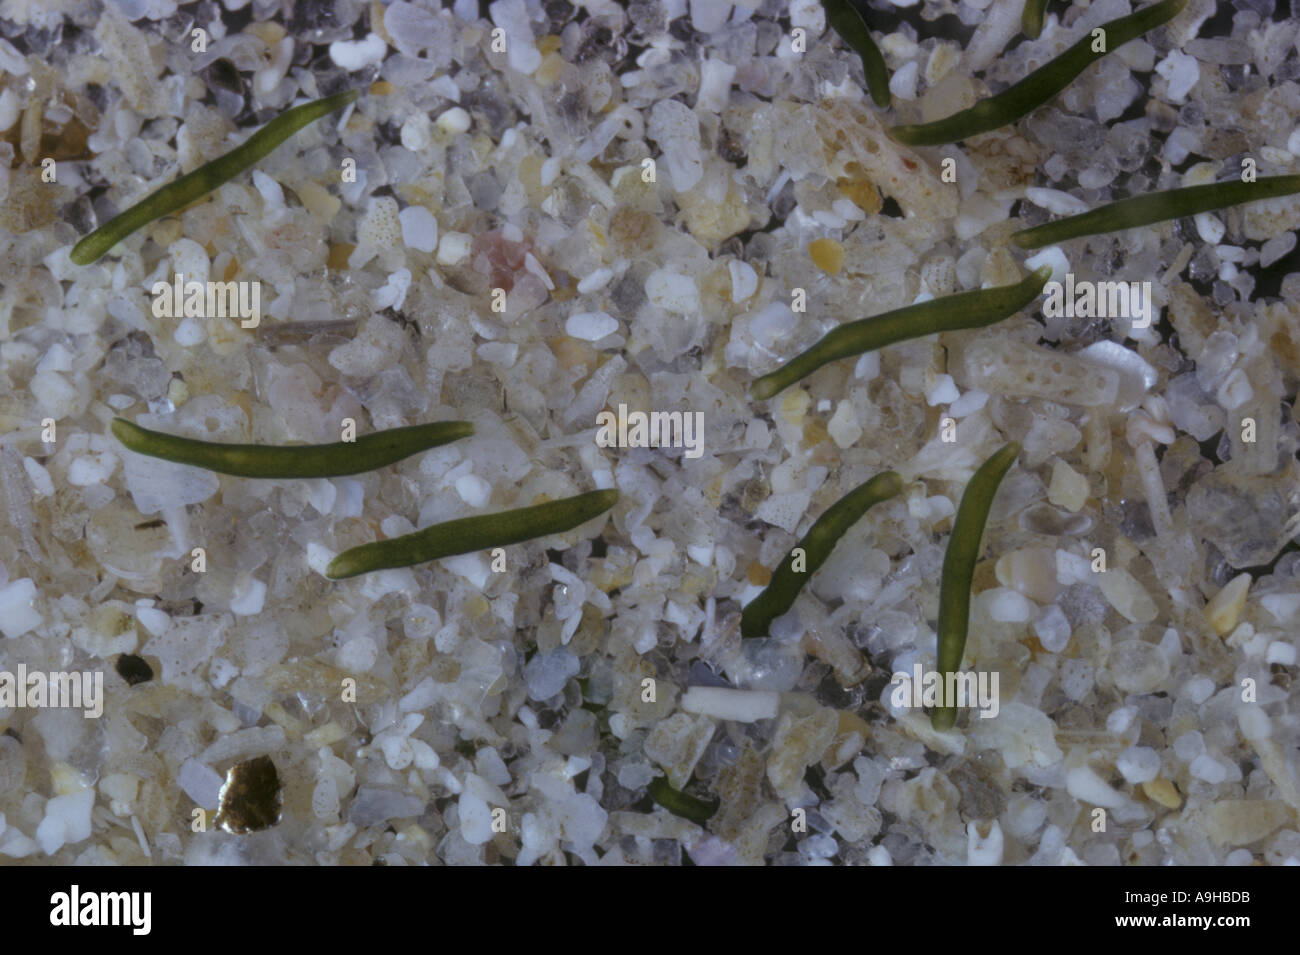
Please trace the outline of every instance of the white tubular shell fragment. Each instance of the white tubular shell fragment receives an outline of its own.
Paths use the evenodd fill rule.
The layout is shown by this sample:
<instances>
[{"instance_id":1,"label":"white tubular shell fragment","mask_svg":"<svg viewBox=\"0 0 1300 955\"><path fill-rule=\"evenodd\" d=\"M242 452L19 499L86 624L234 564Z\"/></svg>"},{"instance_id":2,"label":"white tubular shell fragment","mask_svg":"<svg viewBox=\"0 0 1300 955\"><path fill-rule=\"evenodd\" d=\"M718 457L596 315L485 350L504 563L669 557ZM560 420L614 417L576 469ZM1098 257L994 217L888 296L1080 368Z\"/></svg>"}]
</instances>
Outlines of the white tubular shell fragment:
<instances>
[{"instance_id":1,"label":"white tubular shell fragment","mask_svg":"<svg viewBox=\"0 0 1300 955\"><path fill-rule=\"evenodd\" d=\"M778 692L769 690L743 690L720 687L689 687L681 698L681 708L688 712L719 719L749 723L776 718L780 696Z\"/></svg>"},{"instance_id":2,"label":"white tubular shell fragment","mask_svg":"<svg viewBox=\"0 0 1300 955\"><path fill-rule=\"evenodd\" d=\"M1173 535L1173 525L1167 499L1167 494L1151 442L1142 440L1135 449L1136 461L1155 531L1160 538L1167 540Z\"/></svg>"}]
</instances>

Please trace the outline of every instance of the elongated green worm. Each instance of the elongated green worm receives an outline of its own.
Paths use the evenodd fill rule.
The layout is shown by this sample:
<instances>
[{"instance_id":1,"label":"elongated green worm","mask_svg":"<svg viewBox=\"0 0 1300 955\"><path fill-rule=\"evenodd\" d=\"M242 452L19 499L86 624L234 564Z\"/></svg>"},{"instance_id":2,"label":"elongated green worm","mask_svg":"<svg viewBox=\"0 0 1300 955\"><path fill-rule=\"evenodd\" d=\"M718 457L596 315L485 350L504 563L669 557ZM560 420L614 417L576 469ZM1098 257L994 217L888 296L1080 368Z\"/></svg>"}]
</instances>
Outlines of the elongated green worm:
<instances>
[{"instance_id":1,"label":"elongated green worm","mask_svg":"<svg viewBox=\"0 0 1300 955\"><path fill-rule=\"evenodd\" d=\"M115 418L111 425L114 435L129 449L138 453L235 476L259 478L314 478L350 475L374 470L423 451L472 435L475 427L469 421L449 421L394 428L358 437L355 441L313 445L279 446L216 443L187 438L147 429L121 418Z\"/></svg>"},{"instance_id":2,"label":"elongated green worm","mask_svg":"<svg viewBox=\"0 0 1300 955\"><path fill-rule=\"evenodd\" d=\"M959 670L967 639L972 580L976 564L981 553L981 541L993 499L1003 478L1020 452L1021 446L1013 441L1003 446L981 465L969 482L962 496L947 546L941 575L939 604L937 669L942 682L943 704L932 711L932 727L939 731L950 729L956 721L955 700L947 699L948 675Z\"/></svg>"},{"instance_id":3,"label":"elongated green worm","mask_svg":"<svg viewBox=\"0 0 1300 955\"><path fill-rule=\"evenodd\" d=\"M848 0L822 0L828 23L847 45L851 47L860 57L869 91L875 103L882 108L888 108L891 103L888 71L881 52L871 36L867 25L858 9Z\"/></svg>"},{"instance_id":4,"label":"elongated green worm","mask_svg":"<svg viewBox=\"0 0 1300 955\"><path fill-rule=\"evenodd\" d=\"M1194 215L1243 203L1269 199L1300 192L1300 175L1293 174L1262 178L1252 182L1233 181L1180 188L1120 200L1086 212L1016 232L1011 237L1013 242L1022 248L1033 249L1083 236L1111 232Z\"/></svg>"},{"instance_id":5,"label":"elongated green worm","mask_svg":"<svg viewBox=\"0 0 1300 955\"><path fill-rule=\"evenodd\" d=\"M570 530L598 516L613 507L620 498L617 490L610 489L591 492L542 504L491 514L442 522L403 536L353 547L336 556L326 570L326 575L334 580L388 568L404 567L450 556L517 543Z\"/></svg>"},{"instance_id":6,"label":"elongated green worm","mask_svg":"<svg viewBox=\"0 0 1300 955\"><path fill-rule=\"evenodd\" d=\"M1022 32L1031 39L1035 39L1040 36L1042 28L1045 10L1048 0L1026 0L1022 13Z\"/></svg>"},{"instance_id":7,"label":"elongated green worm","mask_svg":"<svg viewBox=\"0 0 1300 955\"><path fill-rule=\"evenodd\" d=\"M756 598L743 608L741 620L742 638L765 636L773 619L786 613L794 603L803 585L827 560L839 539L873 506L897 495L904 486L901 477L894 471L885 471L862 484L841 498L822 515L774 571L768 587ZM795 552L801 549L804 553L805 569L793 570Z\"/></svg>"},{"instance_id":8,"label":"elongated green worm","mask_svg":"<svg viewBox=\"0 0 1300 955\"><path fill-rule=\"evenodd\" d=\"M71 262L86 266L96 261L120 241L154 220L183 208L257 163L296 132L312 122L344 107L358 98L360 90L350 90L291 108L266 124L243 144L226 154L205 164L154 192L80 240L70 254Z\"/></svg>"},{"instance_id":9,"label":"elongated green worm","mask_svg":"<svg viewBox=\"0 0 1300 955\"><path fill-rule=\"evenodd\" d=\"M931 123L895 126L888 131L898 141L911 146L929 146L959 141L1013 123L1056 96L1093 62L1127 42L1169 21L1183 9L1188 0L1161 0L1129 15L1106 22L1096 29L1104 31L1104 47L1095 53L1092 46L1098 42L1091 34L1082 38L1060 56L1036 70L1006 90L967 109Z\"/></svg>"},{"instance_id":10,"label":"elongated green worm","mask_svg":"<svg viewBox=\"0 0 1300 955\"><path fill-rule=\"evenodd\" d=\"M648 792L654 802L676 815L702 825L717 811L718 806L673 788L665 776L657 776L648 785Z\"/></svg>"},{"instance_id":11,"label":"elongated green worm","mask_svg":"<svg viewBox=\"0 0 1300 955\"><path fill-rule=\"evenodd\" d=\"M854 356L892 344L944 331L984 327L1013 316L1037 296L1051 276L1050 266L1042 266L1019 283L960 293L920 303L843 325L831 331L815 344L778 369L755 380L751 385L751 394L758 399L770 398L829 363L842 358Z\"/></svg>"}]
</instances>

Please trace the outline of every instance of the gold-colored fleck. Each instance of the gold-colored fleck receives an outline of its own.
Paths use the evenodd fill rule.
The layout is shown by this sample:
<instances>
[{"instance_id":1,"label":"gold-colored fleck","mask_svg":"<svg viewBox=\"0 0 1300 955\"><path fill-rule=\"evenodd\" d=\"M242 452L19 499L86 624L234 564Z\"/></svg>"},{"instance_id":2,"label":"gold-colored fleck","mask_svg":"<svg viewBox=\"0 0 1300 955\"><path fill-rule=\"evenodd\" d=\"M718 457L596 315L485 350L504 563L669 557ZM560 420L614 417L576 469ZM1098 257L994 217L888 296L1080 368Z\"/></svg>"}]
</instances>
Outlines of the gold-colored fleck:
<instances>
[{"instance_id":1,"label":"gold-colored fleck","mask_svg":"<svg viewBox=\"0 0 1300 955\"><path fill-rule=\"evenodd\" d=\"M851 200L861 209L870 214L878 214L884 205L880 194L862 166L855 162L849 162L845 168L845 174L837 179L837 186L840 193Z\"/></svg>"},{"instance_id":2,"label":"gold-colored fleck","mask_svg":"<svg viewBox=\"0 0 1300 955\"><path fill-rule=\"evenodd\" d=\"M1150 799L1172 810L1178 809L1182 803L1181 797L1173 783L1163 778L1158 777L1154 780L1142 783L1141 787L1145 795Z\"/></svg>"},{"instance_id":3,"label":"gold-colored fleck","mask_svg":"<svg viewBox=\"0 0 1300 955\"><path fill-rule=\"evenodd\" d=\"M327 267L333 270L345 270L348 266L348 261L355 248L353 244L345 243L330 245L327 260Z\"/></svg>"},{"instance_id":4,"label":"gold-colored fleck","mask_svg":"<svg viewBox=\"0 0 1300 955\"><path fill-rule=\"evenodd\" d=\"M808 253L814 264L823 271L831 275L839 274L843 266L845 255L842 245L837 240L822 238L811 242L808 247Z\"/></svg>"}]
</instances>

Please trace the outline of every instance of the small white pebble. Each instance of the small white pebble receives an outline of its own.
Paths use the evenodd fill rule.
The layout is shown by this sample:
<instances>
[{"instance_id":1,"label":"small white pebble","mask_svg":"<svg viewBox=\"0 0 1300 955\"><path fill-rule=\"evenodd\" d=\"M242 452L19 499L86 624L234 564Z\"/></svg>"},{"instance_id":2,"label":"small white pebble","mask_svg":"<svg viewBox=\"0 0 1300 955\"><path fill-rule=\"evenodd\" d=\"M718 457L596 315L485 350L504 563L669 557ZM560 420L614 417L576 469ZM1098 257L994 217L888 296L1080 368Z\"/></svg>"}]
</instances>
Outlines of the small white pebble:
<instances>
[{"instance_id":1,"label":"small white pebble","mask_svg":"<svg viewBox=\"0 0 1300 955\"><path fill-rule=\"evenodd\" d=\"M555 181L562 169L563 165L563 161L561 157L552 156L548 158L543 162L539 176L540 184L544 187L549 187Z\"/></svg>"},{"instance_id":2,"label":"small white pebble","mask_svg":"<svg viewBox=\"0 0 1300 955\"><path fill-rule=\"evenodd\" d=\"M867 214L850 199L842 197L832 201L832 212L844 222L864 220Z\"/></svg>"},{"instance_id":3,"label":"small white pebble","mask_svg":"<svg viewBox=\"0 0 1300 955\"><path fill-rule=\"evenodd\" d=\"M861 381L871 381L880 375L880 351L873 351L859 357L854 368L854 379Z\"/></svg>"},{"instance_id":4,"label":"small white pebble","mask_svg":"<svg viewBox=\"0 0 1300 955\"><path fill-rule=\"evenodd\" d=\"M164 632L171 626L171 617L166 612L150 606L137 605L135 613L140 623L151 635L155 636Z\"/></svg>"},{"instance_id":5,"label":"small white pebble","mask_svg":"<svg viewBox=\"0 0 1300 955\"><path fill-rule=\"evenodd\" d=\"M23 578L11 582L0 588L0 631L5 637L12 638L20 636L45 622L44 617L34 606L37 594L36 586L31 578Z\"/></svg>"},{"instance_id":6,"label":"small white pebble","mask_svg":"<svg viewBox=\"0 0 1300 955\"><path fill-rule=\"evenodd\" d=\"M912 100L916 98L919 69L919 61L911 60L894 72L889 81L889 88L892 95L902 100Z\"/></svg>"},{"instance_id":7,"label":"small white pebble","mask_svg":"<svg viewBox=\"0 0 1300 955\"><path fill-rule=\"evenodd\" d=\"M532 252L526 252L524 260L525 270L538 279L547 290L553 291L555 287L554 283L540 262Z\"/></svg>"},{"instance_id":8,"label":"small white pebble","mask_svg":"<svg viewBox=\"0 0 1300 955\"><path fill-rule=\"evenodd\" d=\"M1154 780L1158 775L1161 763L1159 755L1153 748L1141 746L1132 746L1121 753L1116 762L1116 767L1127 782L1137 784Z\"/></svg>"},{"instance_id":9,"label":"small white pebble","mask_svg":"<svg viewBox=\"0 0 1300 955\"><path fill-rule=\"evenodd\" d=\"M968 841L968 849L966 861L967 866L995 866L1001 864L1004 850L1004 837L998 821L994 818L986 835L981 836L979 832L980 822L973 820L967 824Z\"/></svg>"},{"instance_id":10,"label":"small white pebble","mask_svg":"<svg viewBox=\"0 0 1300 955\"><path fill-rule=\"evenodd\" d=\"M1171 103L1180 104L1185 101L1187 95L1199 80L1199 64L1197 58L1174 49L1155 68L1156 72L1168 81L1168 98Z\"/></svg>"},{"instance_id":11,"label":"small white pebble","mask_svg":"<svg viewBox=\"0 0 1300 955\"><path fill-rule=\"evenodd\" d=\"M846 449L854 445L861 436L863 432L856 419L856 415L852 403L847 400L841 400L835 412L827 423L827 433L840 449Z\"/></svg>"},{"instance_id":12,"label":"small white pebble","mask_svg":"<svg viewBox=\"0 0 1300 955\"><path fill-rule=\"evenodd\" d=\"M91 834L92 812L95 800L95 789L87 788L78 792L55 796L46 803L44 816L37 828L35 838L47 855L52 855L66 844L74 844L89 838Z\"/></svg>"},{"instance_id":13,"label":"small white pebble","mask_svg":"<svg viewBox=\"0 0 1300 955\"><path fill-rule=\"evenodd\" d=\"M112 474L117 462L117 457L109 451L78 456L74 459L69 467L67 477L69 484L83 487L102 483Z\"/></svg>"},{"instance_id":14,"label":"small white pebble","mask_svg":"<svg viewBox=\"0 0 1300 955\"><path fill-rule=\"evenodd\" d=\"M306 545L306 561L309 568L323 576L328 566L338 553L313 540Z\"/></svg>"},{"instance_id":15,"label":"small white pebble","mask_svg":"<svg viewBox=\"0 0 1300 955\"><path fill-rule=\"evenodd\" d=\"M1076 514L1085 505L1089 495L1089 485L1087 477L1077 472L1061 459L1054 459L1047 497L1051 503Z\"/></svg>"},{"instance_id":16,"label":"small white pebble","mask_svg":"<svg viewBox=\"0 0 1300 955\"><path fill-rule=\"evenodd\" d=\"M1250 381L1243 369L1235 368L1216 389L1215 399L1225 409L1231 411L1248 403L1254 396L1254 391Z\"/></svg>"},{"instance_id":17,"label":"small white pebble","mask_svg":"<svg viewBox=\"0 0 1300 955\"><path fill-rule=\"evenodd\" d=\"M1261 247L1259 265L1265 269L1291 253L1297 243L1296 233L1292 231L1287 231L1266 241Z\"/></svg>"},{"instance_id":18,"label":"small white pebble","mask_svg":"<svg viewBox=\"0 0 1300 955\"><path fill-rule=\"evenodd\" d=\"M699 314L700 309L700 300L698 288L693 277L667 269L657 269L647 276L644 287L650 303L669 312L685 315Z\"/></svg>"},{"instance_id":19,"label":"small white pebble","mask_svg":"<svg viewBox=\"0 0 1300 955\"><path fill-rule=\"evenodd\" d=\"M1280 622L1289 622L1300 613L1300 593L1278 593L1262 595L1259 600L1261 607L1267 611Z\"/></svg>"},{"instance_id":20,"label":"small white pebble","mask_svg":"<svg viewBox=\"0 0 1300 955\"><path fill-rule=\"evenodd\" d=\"M13 87L6 87L0 94L0 129L8 130L17 122L22 111L22 103Z\"/></svg>"},{"instance_id":21,"label":"small white pebble","mask_svg":"<svg viewBox=\"0 0 1300 955\"><path fill-rule=\"evenodd\" d=\"M1071 631L1069 620L1058 605L1052 604L1042 609L1033 623L1033 630L1039 641L1049 652L1058 653L1065 649L1069 642Z\"/></svg>"},{"instance_id":22,"label":"small white pebble","mask_svg":"<svg viewBox=\"0 0 1300 955\"><path fill-rule=\"evenodd\" d=\"M589 341L598 341L617 331L619 327L618 321L611 316L604 312L590 312L571 315L566 321L565 326L566 334L573 338Z\"/></svg>"},{"instance_id":23,"label":"small white pebble","mask_svg":"<svg viewBox=\"0 0 1300 955\"><path fill-rule=\"evenodd\" d=\"M1108 808L1117 808L1124 805L1126 801L1125 796L1110 787L1097 773L1087 766L1071 769L1066 776L1066 786L1069 794L1080 801Z\"/></svg>"},{"instance_id":24,"label":"small white pebble","mask_svg":"<svg viewBox=\"0 0 1300 955\"><path fill-rule=\"evenodd\" d=\"M480 845L489 841L492 837L492 815L490 807L484 800L469 791L465 791L459 796L458 809L462 838L471 845Z\"/></svg>"},{"instance_id":25,"label":"small white pebble","mask_svg":"<svg viewBox=\"0 0 1300 955\"><path fill-rule=\"evenodd\" d=\"M1181 694L1197 705L1203 703L1213 695L1215 688L1215 681L1208 677L1199 677L1188 681L1182 688Z\"/></svg>"},{"instance_id":26,"label":"small white pebble","mask_svg":"<svg viewBox=\"0 0 1300 955\"><path fill-rule=\"evenodd\" d=\"M1202 240L1212 245L1218 245L1226 233L1226 227L1218 217L1208 212L1203 212L1195 215L1194 222L1198 233Z\"/></svg>"},{"instance_id":27,"label":"small white pebble","mask_svg":"<svg viewBox=\"0 0 1300 955\"><path fill-rule=\"evenodd\" d=\"M263 200L270 207L275 209L284 208L284 198L283 191L279 183L260 170L253 170L253 183Z\"/></svg>"},{"instance_id":28,"label":"small white pebble","mask_svg":"<svg viewBox=\"0 0 1300 955\"><path fill-rule=\"evenodd\" d=\"M604 288L613 277L613 271L606 267L600 267L590 273L577 283L577 290L579 294L589 294Z\"/></svg>"},{"instance_id":29,"label":"small white pebble","mask_svg":"<svg viewBox=\"0 0 1300 955\"><path fill-rule=\"evenodd\" d=\"M732 286L731 295L733 303L737 303L747 300L756 292L758 285L758 276L753 267L746 262L739 260L732 260L729 264L729 270Z\"/></svg>"},{"instance_id":30,"label":"small white pebble","mask_svg":"<svg viewBox=\"0 0 1300 955\"><path fill-rule=\"evenodd\" d=\"M437 126L448 135L455 135L468 130L471 124L471 118L468 112L457 105L448 109L438 117Z\"/></svg>"},{"instance_id":31,"label":"small white pebble","mask_svg":"<svg viewBox=\"0 0 1300 955\"><path fill-rule=\"evenodd\" d=\"M987 612L992 619L999 622L1009 622L1018 623L1027 622L1032 618L1034 611L1034 604L1019 593L1009 588L999 587L987 592L987 596L982 595L986 601Z\"/></svg>"},{"instance_id":32,"label":"small white pebble","mask_svg":"<svg viewBox=\"0 0 1300 955\"><path fill-rule=\"evenodd\" d=\"M31 395L36 401L36 406L41 417L51 417L57 420L67 417L77 412L81 405L81 395L77 387L71 383L61 374L55 371L39 371L32 378L30 384Z\"/></svg>"},{"instance_id":33,"label":"small white pebble","mask_svg":"<svg viewBox=\"0 0 1300 955\"><path fill-rule=\"evenodd\" d=\"M422 252L433 252L438 246L438 225L436 217L424 206L409 206L399 212L403 243L409 248Z\"/></svg>"},{"instance_id":34,"label":"small white pebble","mask_svg":"<svg viewBox=\"0 0 1300 955\"><path fill-rule=\"evenodd\" d=\"M1287 666L1295 665L1297 658L1296 647L1292 644L1275 640L1270 643L1266 652L1266 663Z\"/></svg>"},{"instance_id":35,"label":"small white pebble","mask_svg":"<svg viewBox=\"0 0 1300 955\"><path fill-rule=\"evenodd\" d=\"M1227 778L1228 774L1226 769L1222 764L1212 757L1204 753L1192 760L1189 769L1191 775L1208 783L1215 784L1222 782Z\"/></svg>"},{"instance_id":36,"label":"small white pebble","mask_svg":"<svg viewBox=\"0 0 1300 955\"><path fill-rule=\"evenodd\" d=\"M47 469L33 458L23 457L23 465L33 486L33 490L36 497L48 497L54 494L54 486L53 481Z\"/></svg>"},{"instance_id":37,"label":"small white pebble","mask_svg":"<svg viewBox=\"0 0 1300 955\"><path fill-rule=\"evenodd\" d=\"M697 98L697 107L712 113L722 113L726 106L733 80L737 71L737 67L717 58L706 58L700 64L700 83Z\"/></svg>"},{"instance_id":38,"label":"small white pebble","mask_svg":"<svg viewBox=\"0 0 1300 955\"><path fill-rule=\"evenodd\" d=\"M491 493L491 485L483 478L473 474L466 474L457 479L455 483L455 489L463 501L473 507L483 507L488 503Z\"/></svg>"},{"instance_id":39,"label":"small white pebble","mask_svg":"<svg viewBox=\"0 0 1300 955\"><path fill-rule=\"evenodd\" d=\"M1056 552L1057 576L1059 582L1063 587L1086 582L1095 583L1095 577L1092 573L1090 560L1083 556L1059 549Z\"/></svg>"},{"instance_id":40,"label":"small white pebble","mask_svg":"<svg viewBox=\"0 0 1300 955\"><path fill-rule=\"evenodd\" d=\"M382 61L387 51L387 44L377 35L371 32L362 40L343 40L332 42L329 48L330 58L336 65L349 72L376 65Z\"/></svg>"},{"instance_id":41,"label":"small white pebble","mask_svg":"<svg viewBox=\"0 0 1300 955\"><path fill-rule=\"evenodd\" d=\"M1173 747L1176 756L1185 762L1190 762L1206 752L1203 734L1196 730L1191 730L1180 735L1174 740Z\"/></svg>"},{"instance_id":42,"label":"small white pebble","mask_svg":"<svg viewBox=\"0 0 1300 955\"><path fill-rule=\"evenodd\" d=\"M493 23L506 33L506 52L509 67L525 75L531 75L541 65L542 57L535 44L531 28L529 11L522 0L496 0L488 6Z\"/></svg>"},{"instance_id":43,"label":"small white pebble","mask_svg":"<svg viewBox=\"0 0 1300 955\"><path fill-rule=\"evenodd\" d=\"M949 405L948 412L955 420L971 415L984 407L989 399L989 393L976 389L972 389L962 394Z\"/></svg>"},{"instance_id":44,"label":"small white pebble","mask_svg":"<svg viewBox=\"0 0 1300 955\"><path fill-rule=\"evenodd\" d=\"M478 347L476 354L485 361L507 368L513 367L517 359L519 348L518 344L511 342L486 342Z\"/></svg>"},{"instance_id":45,"label":"small white pebble","mask_svg":"<svg viewBox=\"0 0 1300 955\"><path fill-rule=\"evenodd\" d=\"M1239 726L1245 738L1252 741L1268 739L1271 735L1271 720L1258 703L1245 703L1237 711Z\"/></svg>"},{"instance_id":46,"label":"small white pebble","mask_svg":"<svg viewBox=\"0 0 1300 955\"><path fill-rule=\"evenodd\" d=\"M955 401L961 396L951 376L947 374L935 375L933 383L926 393L927 404L932 407L949 404Z\"/></svg>"},{"instance_id":47,"label":"small white pebble","mask_svg":"<svg viewBox=\"0 0 1300 955\"><path fill-rule=\"evenodd\" d=\"M648 116L647 127L648 137L657 142L661 149L671 185L677 192L685 192L693 188L703 176L704 164L701 154L699 119L687 104L671 99L661 99L654 104Z\"/></svg>"},{"instance_id":48,"label":"small white pebble","mask_svg":"<svg viewBox=\"0 0 1300 955\"><path fill-rule=\"evenodd\" d=\"M378 649L374 640L368 637L361 636L353 639L343 645L339 651L339 663L343 669L358 672L366 672L374 666L378 655Z\"/></svg>"},{"instance_id":49,"label":"small white pebble","mask_svg":"<svg viewBox=\"0 0 1300 955\"><path fill-rule=\"evenodd\" d=\"M1117 708L1107 715L1106 725L1107 731L1114 735L1123 734L1132 724L1138 713L1137 706L1130 705Z\"/></svg>"},{"instance_id":50,"label":"small white pebble","mask_svg":"<svg viewBox=\"0 0 1300 955\"><path fill-rule=\"evenodd\" d=\"M173 336L175 341L183 347L194 347L203 343L206 338L206 331L201 322L193 317L184 319L178 324Z\"/></svg>"},{"instance_id":51,"label":"small white pebble","mask_svg":"<svg viewBox=\"0 0 1300 955\"><path fill-rule=\"evenodd\" d=\"M267 589L267 585L253 576L242 576L236 583L235 590L230 603L230 611L237 616L250 616L260 614L264 606Z\"/></svg>"},{"instance_id":52,"label":"small white pebble","mask_svg":"<svg viewBox=\"0 0 1300 955\"><path fill-rule=\"evenodd\" d=\"M371 294L372 305L377 309L391 308L401 309L412 281L412 275L409 269L402 268L390 274L385 285L375 290Z\"/></svg>"},{"instance_id":53,"label":"small white pebble","mask_svg":"<svg viewBox=\"0 0 1300 955\"><path fill-rule=\"evenodd\" d=\"M433 123L426 113L417 111L407 118L400 129L400 141L403 147L414 152L419 152L428 148L432 141L433 133Z\"/></svg>"},{"instance_id":54,"label":"small white pebble","mask_svg":"<svg viewBox=\"0 0 1300 955\"><path fill-rule=\"evenodd\" d=\"M459 264L470 254L472 239L468 234L460 232L448 232L442 236L438 244L437 259L438 264L448 266Z\"/></svg>"},{"instance_id":55,"label":"small white pebble","mask_svg":"<svg viewBox=\"0 0 1300 955\"><path fill-rule=\"evenodd\" d=\"M1035 270L1045 264L1052 267L1052 281L1063 282L1070 269L1070 262L1061 249L1057 246L1050 246L1043 249L1026 259L1025 264L1027 268ZM1057 192L1054 190L1043 190L1050 192Z\"/></svg>"},{"instance_id":56,"label":"small white pebble","mask_svg":"<svg viewBox=\"0 0 1300 955\"><path fill-rule=\"evenodd\" d=\"M1025 191L1026 198L1032 203L1056 215L1073 215L1087 211L1089 207L1086 202L1064 191L1042 187L1028 187ZM1034 270L1042 263L1041 259L1048 250L1044 250L1026 260L1026 266ZM1063 252L1053 245L1052 249L1064 259ZM1061 280L1054 272L1054 278Z\"/></svg>"}]
</instances>

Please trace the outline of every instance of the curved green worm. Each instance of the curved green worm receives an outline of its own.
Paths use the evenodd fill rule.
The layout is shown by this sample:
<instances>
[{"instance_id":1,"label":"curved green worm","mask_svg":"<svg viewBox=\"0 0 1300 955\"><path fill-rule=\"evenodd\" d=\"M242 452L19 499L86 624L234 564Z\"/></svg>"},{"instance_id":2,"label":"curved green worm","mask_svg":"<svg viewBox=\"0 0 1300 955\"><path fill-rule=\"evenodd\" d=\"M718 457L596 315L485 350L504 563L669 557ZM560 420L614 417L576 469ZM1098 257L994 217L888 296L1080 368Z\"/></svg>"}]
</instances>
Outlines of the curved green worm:
<instances>
[{"instance_id":1,"label":"curved green worm","mask_svg":"<svg viewBox=\"0 0 1300 955\"><path fill-rule=\"evenodd\" d=\"M402 567L475 551L513 544L570 530L600 515L614 506L620 497L617 490L609 489L590 492L542 504L496 513L442 522L403 536L353 547L336 556L326 569L326 577L340 579L383 569Z\"/></svg>"},{"instance_id":2,"label":"curved green worm","mask_svg":"<svg viewBox=\"0 0 1300 955\"><path fill-rule=\"evenodd\" d=\"M756 598L743 608L741 620L742 638L765 636L773 619L786 613L794 603L803 585L827 560L839 539L873 506L897 495L903 487L902 479L895 471L885 471L855 488L826 510L794 548L789 552L773 574L768 587ZM795 550L804 550L806 569L799 571L793 569Z\"/></svg>"},{"instance_id":3,"label":"curved green worm","mask_svg":"<svg viewBox=\"0 0 1300 955\"><path fill-rule=\"evenodd\" d=\"M205 164L154 192L80 240L70 254L71 262L86 266L96 261L120 241L154 220L183 208L257 163L303 127L355 101L360 94L360 90L349 90L289 109L254 133L245 143L226 154Z\"/></svg>"},{"instance_id":4,"label":"curved green worm","mask_svg":"<svg viewBox=\"0 0 1300 955\"><path fill-rule=\"evenodd\" d=\"M1022 13L1022 32L1031 39L1035 39L1040 36L1043 24L1044 15L1048 0L1026 0Z\"/></svg>"},{"instance_id":5,"label":"curved green worm","mask_svg":"<svg viewBox=\"0 0 1300 955\"><path fill-rule=\"evenodd\" d=\"M1086 212L1016 232L1010 237L1015 244L1025 249L1035 249L1078 237L1127 229L1167 220L1181 218L1244 203L1269 199L1300 192L1300 175L1293 174L1262 178L1251 182L1233 181L1180 188L1120 200Z\"/></svg>"},{"instance_id":6,"label":"curved green worm","mask_svg":"<svg viewBox=\"0 0 1300 955\"><path fill-rule=\"evenodd\" d=\"M945 704L932 710L932 727L939 731L950 729L956 721L955 700L946 699L948 675L959 670L967 639L972 580L976 564L981 553L981 540L993 499L1004 476L1019 454L1022 447L1014 441L1003 446L981 465L969 482L962 496L945 554L940 583L937 666Z\"/></svg>"},{"instance_id":7,"label":"curved green worm","mask_svg":"<svg viewBox=\"0 0 1300 955\"><path fill-rule=\"evenodd\" d=\"M778 369L755 380L751 385L752 396L761 399L770 398L834 360L854 356L892 344L944 331L984 327L1013 316L1037 296L1051 276L1051 267L1043 266L1018 283L961 293L927 301L843 325L831 331L815 344Z\"/></svg>"},{"instance_id":8,"label":"curved green worm","mask_svg":"<svg viewBox=\"0 0 1300 955\"><path fill-rule=\"evenodd\" d=\"M871 36L867 24L858 9L848 0L822 0L828 23L841 39L859 55L863 66L868 89L875 103L882 108L888 108L891 103L888 71L881 52Z\"/></svg>"},{"instance_id":9,"label":"curved green worm","mask_svg":"<svg viewBox=\"0 0 1300 955\"><path fill-rule=\"evenodd\" d=\"M111 427L114 435L129 449L138 453L235 476L259 478L314 478L350 475L374 470L423 451L472 435L475 427L469 421L449 421L394 428L358 437L355 441L313 445L281 446L218 443L187 438L147 429L121 418L114 418Z\"/></svg>"},{"instance_id":10,"label":"curved green worm","mask_svg":"<svg viewBox=\"0 0 1300 955\"><path fill-rule=\"evenodd\" d=\"M1093 52L1093 35L1085 36L1056 58L1004 91L965 110L931 123L895 126L888 131L898 141L911 146L931 146L959 141L1014 122L1055 97L1094 61L1127 42L1170 20L1182 10L1188 0L1161 0L1129 15L1106 22L1098 27L1105 35L1103 52Z\"/></svg>"},{"instance_id":11,"label":"curved green worm","mask_svg":"<svg viewBox=\"0 0 1300 955\"><path fill-rule=\"evenodd\" d=\"M654 802L675 815L702 825L716 813L720 805L708 802L673 788L665 776L657 776L648 785L648 792Z\"/></svg>"}]
</instances>

